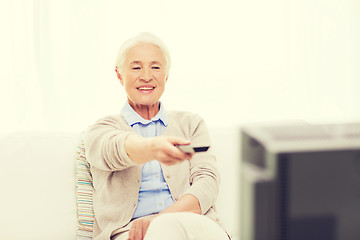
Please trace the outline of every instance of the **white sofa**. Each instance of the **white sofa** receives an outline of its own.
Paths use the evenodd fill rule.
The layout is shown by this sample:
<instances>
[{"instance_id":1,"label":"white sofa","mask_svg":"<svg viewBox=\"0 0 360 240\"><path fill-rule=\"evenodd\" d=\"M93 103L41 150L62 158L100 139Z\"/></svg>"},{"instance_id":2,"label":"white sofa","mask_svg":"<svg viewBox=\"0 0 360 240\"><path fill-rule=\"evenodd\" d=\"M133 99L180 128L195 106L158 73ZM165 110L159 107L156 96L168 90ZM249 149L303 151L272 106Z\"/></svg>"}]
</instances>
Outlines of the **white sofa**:
<instances>
[{"instance_id":1,"label":"white sofa","mask_svg":"<svg viewBox=\"0 0 360 240\"><path fill-rule=\"evenodd\" d=\"M13 240L35 240L50 239L54 240L75 239L77 223L76 212L74 159L80 133L62 132L14 132L0 135L0 148L1 170L0 178L1 188L0 206L1 220L0 239ZM222 179L220 193L217 203L218 210L225 224L236 239L238 239L239 215L239 165L240 161L239 154L240 145L239 140L239 129L235 127L209 128L213 144L218 160L218 164Z\"/></svg>"}]
</instances>

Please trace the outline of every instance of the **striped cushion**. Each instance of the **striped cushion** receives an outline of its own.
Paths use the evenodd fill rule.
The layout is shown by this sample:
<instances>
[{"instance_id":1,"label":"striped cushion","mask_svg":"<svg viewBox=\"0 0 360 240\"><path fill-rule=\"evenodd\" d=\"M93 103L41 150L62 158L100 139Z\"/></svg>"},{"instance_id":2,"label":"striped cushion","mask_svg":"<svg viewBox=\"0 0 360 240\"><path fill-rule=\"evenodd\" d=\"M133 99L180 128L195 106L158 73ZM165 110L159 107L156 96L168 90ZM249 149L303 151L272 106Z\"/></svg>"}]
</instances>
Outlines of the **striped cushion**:
<instances>
[{"instance_id":1,"label":"striped cushion","mask_svg":"<svg viewBox=\"0 0 360 240\"><path fill-rule=\"evenodd\" d=\"M90 172L90 166L86 159L84 146L83 139L81 138L77 149L76 156L76 168L75 166L76 174L76 188L77 210L77 217L78 221L77 234L77 240L92 239L94 219L93 202L93 193L92 176Z\"/></svg>"}]
</instances>

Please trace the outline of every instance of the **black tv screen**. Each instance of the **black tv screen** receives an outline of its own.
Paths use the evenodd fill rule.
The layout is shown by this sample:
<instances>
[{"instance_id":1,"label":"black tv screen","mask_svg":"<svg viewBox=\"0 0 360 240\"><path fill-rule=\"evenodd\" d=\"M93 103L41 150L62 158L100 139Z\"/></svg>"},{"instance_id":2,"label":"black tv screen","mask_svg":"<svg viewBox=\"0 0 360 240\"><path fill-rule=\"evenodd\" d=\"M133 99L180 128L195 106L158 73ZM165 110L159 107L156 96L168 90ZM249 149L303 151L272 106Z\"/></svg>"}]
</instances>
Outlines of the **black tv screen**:
<instances>
[{"instance_id":1,"label":"black tv screen","mask_svg":"<svg viewBox=\"0 0 360 240\"><path fill-rule=\"evenodd\" d=\"M241 240L360 240L360 123L320 125L301 123L294 124L252 125L242 129L241 217Z\"/></svg>"}]
</instances>

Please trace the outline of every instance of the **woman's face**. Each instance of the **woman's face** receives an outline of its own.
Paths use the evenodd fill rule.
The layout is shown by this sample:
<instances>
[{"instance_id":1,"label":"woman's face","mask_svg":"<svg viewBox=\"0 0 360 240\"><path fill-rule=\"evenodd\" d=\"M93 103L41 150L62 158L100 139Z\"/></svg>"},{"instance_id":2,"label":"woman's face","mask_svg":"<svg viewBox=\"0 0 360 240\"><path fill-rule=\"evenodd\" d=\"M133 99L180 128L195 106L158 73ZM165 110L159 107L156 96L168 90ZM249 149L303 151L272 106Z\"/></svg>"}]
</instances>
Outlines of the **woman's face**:
<instances>
[{"instance_id":1,"label":"woman's face","mask_svg":"<svg viewBox=\"0 0 360 240\"><path fill-rule=\"evenodd\" d=\"M165 84L167 80L166 62L162 52L158 46L150 43L139 43L139 44L129 49L126 55L121 74L117 71L118 78L124 87L128 97L129 103L132 105L146 105L152 107L155 103L156 105L165 89Z\"/></svg>"}]
</instances>

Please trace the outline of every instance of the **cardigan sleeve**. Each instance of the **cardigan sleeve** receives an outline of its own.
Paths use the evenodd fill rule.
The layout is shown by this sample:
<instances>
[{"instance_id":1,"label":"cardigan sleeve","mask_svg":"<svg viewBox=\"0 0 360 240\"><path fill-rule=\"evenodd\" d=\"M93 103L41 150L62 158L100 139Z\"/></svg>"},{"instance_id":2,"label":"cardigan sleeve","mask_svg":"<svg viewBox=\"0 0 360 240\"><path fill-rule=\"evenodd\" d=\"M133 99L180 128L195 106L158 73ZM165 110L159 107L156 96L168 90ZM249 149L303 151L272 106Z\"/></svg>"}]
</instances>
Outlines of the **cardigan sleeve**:
<instances>
[{"instance_id":1,"label":"cardigan sleeve","mask_svg":"<svg viewBox=\"0 0 360 240\"><path fill-rule=\"evenodd\" d=\"M124 146L125 140L129 134L137 134L130 130L132 129L126 130L125 124L120 121L122 120L120 116L109 116L99 120L93 125L88 128L84 135L84 143L86 154L86 158L90 165L101 170L108 171L113 171L122 170L134 165L137 165L129 157L126 152Z\"/></svg>"},{"instance_id":2,"label":"cardigan sleeve","mask_svg":"<svg viewBox=\"0 0 360 240\"><path fill-rule=\"evenodd\" d=\"M218 195L220 179L216 164L216 159L211 147L207 152L200 153L196 153L190 161L190 188L183 194L191 194L195 196L199 201L202 212L204 215L214 204ZM199 116L195 114L194 120L190 126L189 130L190 132L190 138L192 145L196 146L203 146L210 145L210 139L207 128L203 119Z\"/></svg>"}]
</instances>

